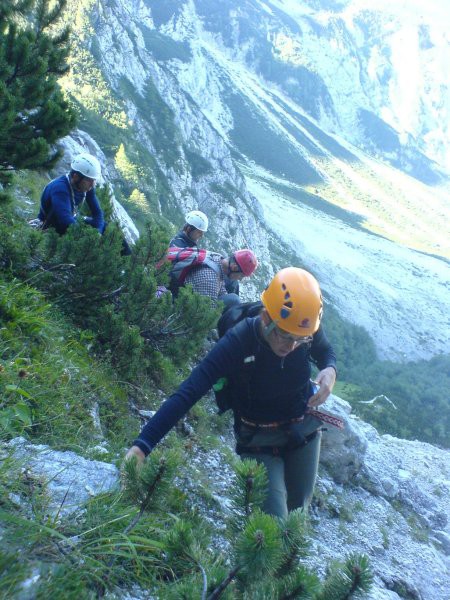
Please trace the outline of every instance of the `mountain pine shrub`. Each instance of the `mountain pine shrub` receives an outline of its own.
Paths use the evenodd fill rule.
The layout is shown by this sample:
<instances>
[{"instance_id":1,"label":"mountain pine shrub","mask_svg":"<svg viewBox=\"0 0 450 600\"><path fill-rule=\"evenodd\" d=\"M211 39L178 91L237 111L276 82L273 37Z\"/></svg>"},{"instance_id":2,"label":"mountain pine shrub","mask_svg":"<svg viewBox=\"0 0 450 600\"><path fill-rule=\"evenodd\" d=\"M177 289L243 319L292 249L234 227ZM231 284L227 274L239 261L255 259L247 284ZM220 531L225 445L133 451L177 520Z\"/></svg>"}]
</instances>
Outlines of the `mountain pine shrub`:
<instances>
[{"instance_id":1,"label":"mountain pine shrub","mask_svg":"<svg viewBox=\"0 0 450 600\"><path fill-rule=\"evenodd\" d=\"M69 40L69 30L65 28L56 29L66 4L66 0L57 0L51 3L47 0L12 0L0 3L0 183L8 183L14 169L47 167L54 163L60 154L51 147L57 140L67 134L75 126L75 114L64 98L56 79L68 70Z\"/></svg>"}]
</instances>

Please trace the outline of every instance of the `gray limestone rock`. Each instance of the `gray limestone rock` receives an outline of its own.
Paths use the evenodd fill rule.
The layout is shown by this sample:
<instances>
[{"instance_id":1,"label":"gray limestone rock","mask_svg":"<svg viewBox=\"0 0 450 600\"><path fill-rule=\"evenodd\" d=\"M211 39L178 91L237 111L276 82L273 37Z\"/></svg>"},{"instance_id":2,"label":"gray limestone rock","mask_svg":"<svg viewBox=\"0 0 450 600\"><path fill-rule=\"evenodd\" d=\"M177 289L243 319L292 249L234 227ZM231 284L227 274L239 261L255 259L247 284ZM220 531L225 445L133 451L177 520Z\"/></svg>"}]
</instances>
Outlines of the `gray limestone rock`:
<instances>
[{"instance_id":1,"label":"gray limestone rock","mask_svg":"<svg viewBox=\"0 0 450 600\"><path fill-rule=\"evenodd\" d=\"M14 438L6 446L12 453L14 458L22 461L23 467L33 476L42 481L50 498L49 511L53 516L57 514L67 515L79 509L89 498L101 493L112 490L118 483L118 469L113 465L95 460L88 460L70 451L56 451L44 445L34 445L28 442L23 438Z\"/></svg>"},{"instance_id":2,"label":"gray limestone rock","mask_svg":"<svg viewBox=\"0 0 450 600\"><path fill-rule=\"evenodd\" d=\"M350 405L346 402L332 395L321 409L322 411L331 413L340 417L344 421L345 425L344 430L340 430L332 426L328 426L323 435L321 461L335 481L339 483L346 483L352 480L356 474L360 472L364 461L364 457L367 446L367 441L357 419L350 415Z\"/></svg>"}]
</instances>

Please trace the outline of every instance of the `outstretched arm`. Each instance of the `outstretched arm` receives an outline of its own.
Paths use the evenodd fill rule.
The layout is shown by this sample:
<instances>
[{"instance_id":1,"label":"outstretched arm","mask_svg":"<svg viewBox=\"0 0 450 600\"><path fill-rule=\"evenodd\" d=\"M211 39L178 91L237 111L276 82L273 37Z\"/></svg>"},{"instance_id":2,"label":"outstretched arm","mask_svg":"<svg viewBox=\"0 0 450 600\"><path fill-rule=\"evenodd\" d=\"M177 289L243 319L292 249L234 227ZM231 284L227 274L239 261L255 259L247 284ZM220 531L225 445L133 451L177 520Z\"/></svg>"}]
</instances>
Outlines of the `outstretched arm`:
<instances>
[{"instance_id":1,"label":"outstretched arm","mask_svg":"<svg viewBox=\"0 0 450 600\"><path fill-rule=\"evenodd\" d=\"M229 336L224 336L192 372L190 376L182 383L175 393L170 396L161 406L154 416L149 420L133 443L126 457L137 456L138 460L149 454L154 447L188 411L214 384L219 378L227 376L234 371L239 363L240 349L239 344Z\"/></svg>"},{"instance_id":2,"label":"outstretched arm","mask_svg":"<svg viewBox=\"0 0 450 600\"><path fill-rule=\"evenodd\" d=\"M88 192L86 196L86 201L88 205L91 212L91 217L86 217L85 220L86 223L94 227L102 234L103 234L105 228L105 224L103 212L101 208L98 200L96 196L94 188Z\"/></svg>"}]
</instances>

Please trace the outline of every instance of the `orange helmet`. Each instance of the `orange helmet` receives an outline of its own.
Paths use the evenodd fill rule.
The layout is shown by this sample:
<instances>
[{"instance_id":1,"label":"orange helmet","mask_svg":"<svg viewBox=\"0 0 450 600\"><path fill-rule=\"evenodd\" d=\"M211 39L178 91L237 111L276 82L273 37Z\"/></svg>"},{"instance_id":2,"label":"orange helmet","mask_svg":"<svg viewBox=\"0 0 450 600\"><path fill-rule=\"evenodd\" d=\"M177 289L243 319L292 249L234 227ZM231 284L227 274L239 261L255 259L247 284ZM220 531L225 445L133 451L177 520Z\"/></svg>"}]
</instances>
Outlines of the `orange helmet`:
<instances>
[{"instance_id":1,"label":"orange helmet","mask_svg":"<svg viewBox=\"0 0 450 600\"><path fill-rule=\"evenodd\" d=\"M262 293L261 298L264 306L272 320L282 330L298 336L311 336L318 330L322 315L323 306L320 288L316 279L308 272L300 268L288 267L278 272L267 287Z\"/></svg>"}]
</instances>

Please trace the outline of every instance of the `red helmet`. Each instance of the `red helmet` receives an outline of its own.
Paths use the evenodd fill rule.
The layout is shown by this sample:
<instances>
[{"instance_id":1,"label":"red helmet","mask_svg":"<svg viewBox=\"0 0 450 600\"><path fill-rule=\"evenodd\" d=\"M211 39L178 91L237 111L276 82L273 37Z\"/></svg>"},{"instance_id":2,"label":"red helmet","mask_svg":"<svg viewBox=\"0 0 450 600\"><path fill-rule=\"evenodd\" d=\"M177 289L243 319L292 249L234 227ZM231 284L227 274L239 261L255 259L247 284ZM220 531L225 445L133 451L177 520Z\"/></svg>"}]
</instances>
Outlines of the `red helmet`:
<instances>
[{"instance_id":1,"label":"red helmet","mask_svg":"<svg viewBox=\"0 0 450 600\"><path fill-rule=\"evenodd\" d=\"M256 257L252 251L248 249L242 249L233 253L233 257L240 268L242 273L247 277L251 275L254 272L258 265L258 262Z\"/></svg>"}]
</instances>

